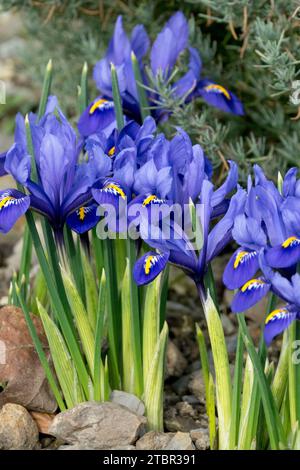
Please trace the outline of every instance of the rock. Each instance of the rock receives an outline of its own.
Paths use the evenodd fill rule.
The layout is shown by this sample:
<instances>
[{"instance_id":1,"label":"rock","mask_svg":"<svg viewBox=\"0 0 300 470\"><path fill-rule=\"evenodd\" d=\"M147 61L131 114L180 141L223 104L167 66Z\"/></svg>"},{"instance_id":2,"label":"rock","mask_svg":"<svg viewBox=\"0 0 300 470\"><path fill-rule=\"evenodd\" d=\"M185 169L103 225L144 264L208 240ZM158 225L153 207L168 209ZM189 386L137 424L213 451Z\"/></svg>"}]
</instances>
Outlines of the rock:
<instances>
[{"instance_id":1,"label":"rock","mask_svg":"<svg viewBox=\"0 0 300 470\"><path fill-rule=\"evenodd\" d=\"M181 352L174 343L175 342L169 341L167 347L167 351L166 355L167 359L166 370L166 377L181 377L183 373L187 366L187 361Z\"/></svg>"},{"instance_id":2,"label":"rock","mask_svg":"<svg viewBox=\"0 0 300 470\"><path fill-rule=\"evenodd\" d=\"M191 430L190 433L191 438L195 444L197 449L201 450L205 450L209 449L210 445L209 434L209 430L206 428L199 428L197 429Z\"/></svg>"},{"instance_id":3,"label":"rock","mask_svg":"<svg viewBox=\"0 0 300 470\"><path fill-rule=\"evenodd\" d=\"M139 398L132 394L125 392L117 390L113 390L110 396L110 401L117 404L122 405L139 415L143 416L145 412L145 406L144 404Z\"/></svg>"},{"instance_id":4,"label":"rock","mask_svg":"<svg viewBox=\"0 0 300 470\"><path fill-rule=\"evenodd\" d=\"M205 403L205 386L203 378L202 372L203 371L199 370L193 373L189 376L188 389L192 395L193 395L200 400L200 403Z\"/></svg>"},{"instance_id":5,"label":"rock","mask_svg":"<svg viewBox=\"0 0 300 470\"><path fill-rule=\"evenodd\" d=\"M39 435L37 425L25 408L20 405L8 403L0 411L0 449L5 450L31 450L37 447Z\"/></svg>"},{"instance_id":6,"label":"rock","mask_svg":"<svg viewBox=\"0 0 300 470\"><path fill-rule=\"evenodd\" d=\"M179 402L176 404L176 408L178 411L180 416L185 417L190 417L195 418L196 416L196 412L192 405L185 401L181 401L183 402Z\"/></svg>"},{"instance_id":7,"label":"rock","mask_svg":"<svg viewBox=\"0 0 300 470\"><path fill-rule=\"evenodd\" d=\"M165 448L165 450L194 450L195 448L190 436L189 433L177 432L174 437L173 437Z\"/></svg>"},{"instance_id":8,"label":"rock","mask_svg":"<svg viewBox=\"0 0 300 470\"><path fill-rule=\"evenodd\" d=\"M235 334L236 329L235 325L232 322L228 316L229 315L221 314L221 320L224 332L225 335L228 336L233 334L234 332Z\"/></svg>"},{"instance_id":9,"label":"rock","mask_svg":"<svg viewBox=\"0 0 300 470\"><path fill-rule=\"evenodd\" d=\"M32 341L23 313L21 309L13 306L7 306L0 309L0 383L5 384L4 389L0 394L0 407L7 403L16 403L26 407L29 410L53 413L57 408L57 403L52 393L48 382ZM32 315L32 319L40 340L48 357L50 356L47 340L40 319L36 316Z\"/></svg>"},{"instance_id":10,"label":"rock","mask_svg":"<svg viewBox=\"0 0 300 470\"><path fill-rule=\"evenodd\" d=\"M199 427L200 423L189 416L180 416L180 415L176 407L171 407L165 411L164 418L164 423L165 429L171 432L178 432L176 431L188 432L192 429Z\"/></svg>"},{"instance_id":11,"label":"rock","mask_svg":"<svg viewBox=\"0 0 300 470\"><path fill-rule=\"evenodd\" d=\"M164 405L167 406L176 405L177 402L181 400L180 399L176 393L172 390L171 390L166 387L165 391L164 392Z\"/></svg>"},{"instance_id":12,"label":"rock","mask_svg":"<svg viewBox=\"0 0 300 470\"><path fill-rule=\"evenodd\" d=\"M172 387L175 393L179 396L183 396L188 390L188 385L190 381L190 375L187 375L183 376L177 380L172 384Z\"/></svg>"},{"instance_id":13,"label":"rock","mask_svg":"<svg viewBox=\"0 0 300 470\"><path fill-rule=\"evenodd\" d=\"M55 415L53 414L36 412L32 411L33 412L30 412L31 417L33 418L37 425L39 432L43 434L49 434L49 428L53 421L55 417Z\"/></svg>"},{"instance_id":14,"label":"rock","mask_svg":"<svg viewBox=\"0 0 300 470\"><path fill-rule=\"evenodd\" d=\"M146 418L131 411L123 406L116 403L106 402L102 403L96 402L86 402L78 405L72 409L59 413L55 418L49 429L49 433L64 442L79 447L98 450L105 449L111 449L122 446L132 445L146 432Z\"/></svg>"},{"instance_id":15,"label":"rock","mask_svg":"<svg viewBox=\"0 0 300 470\"><path fill-rule=\"evenodd\" d=\"M200 402L198 398L193 395L184 395L183 397L182 395L182 400L185 402L189 403L191 405L199 405Z\"/></svg>"},{"instance_id":16,"label":"rock","mask_svg":"<svg viewBox=\"0 0 300 470\"><path fill-rule=\"evenodd\" d=\"M160 450L165 449L165 448L169 443L171 439L174 435L174 433L167 433L152 431L151 431L147 433L136 443L136 449L141 450Z\"/></svg>"},{"instance_id":17,"label":"rock","mask_svg":"<svg viewBox=\"0 0 300 470\"><path fill-rule=\"evenodd\" d=\"M73 450L79 451L90 450L91 448L87 445L84 446L80 445L63 445L59 447L58 450L70 450L75 451ZM114 448L109 449L111 450L135 450L136 448L137 447L130 445L126 445L128 446L118 446Z\"/></svg>"}]
</instances>

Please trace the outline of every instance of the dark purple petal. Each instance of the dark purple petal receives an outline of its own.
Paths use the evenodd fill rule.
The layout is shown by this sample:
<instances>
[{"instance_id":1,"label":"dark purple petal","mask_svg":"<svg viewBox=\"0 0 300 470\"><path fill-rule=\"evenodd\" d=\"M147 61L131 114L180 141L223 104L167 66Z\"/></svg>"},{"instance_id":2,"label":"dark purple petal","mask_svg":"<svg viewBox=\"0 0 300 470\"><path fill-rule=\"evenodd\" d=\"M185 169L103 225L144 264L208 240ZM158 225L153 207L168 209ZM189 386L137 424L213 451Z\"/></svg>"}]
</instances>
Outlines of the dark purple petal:
<instances>
[{"instance_id":1,"label":"dark purple petal","mask_svg":"<svg viewBox=\"0 0 300 470\"><path fill-rule=\"evenodd\" d=\"M271 285L270 283L266 282L266 280L262 278L256 278L248 281L244 284L234 297L231 306L232 311L236 313L242 312L252 307L264 297L270 289Z\"/></svg>"},{"instance_id":2,"label":"dark purple petal","mask_svg":"<svg viewBox=\"0 0 300 470\"><path fill-rule=\"evenodd\" d=\"M5 161L7 152L3 152L5 153L0 154L0 177L6 175L7 173L4 167L5 165Z\"/></svg>"},{"instance_id":3,"label":"dark purple petal","mask_svg":"<svg viewBox=\"0 0 300 470\"><path fill-rule=\"evenodd\" d=\"M139 285L144 285L149 283L155 279L163 270L168 262L169 256L169 252L159 253L150 250L138 260L137 260L133 269L133 275L135 282Z\"/></svg>"},{"instance_id":4,"label":"dark purple petal","mask_svg":"<svg viewBox=\"0 0 300 470\"><path fill-rule=\"evenodd\" d=\"M105 132L106 135L110 134L116 126L115 114L113 102L98 97L90 104L82 114L79 119L78 124L78 129L81 135L86 137L96 133Z\"/></svg>"},{"instance_id":5,"label":"dark purple petal","mask_svg":"<svg viewBox=\"0 0 300 470\"><path fill-rule=\"evenodd\" d=\"M232 256L227 265L224 271L223 276L223 281L225 285L228 289L234 289L239 288L243 285L250 279L254 277L259 268L258 252L254 251L250 251L242 248L239 248Z\"/></svg>"},{"instance_id":6,"label":"dark purple petal","mask_svg":"<svg viewBox=\"0 0 300 470\"><path fill-rule=\"evenodd\" d=\"M243 106L240 100L231 92L222 86L208 80L200 81L197 87L197 94L201 96L207 103L222 110L223 111L232 113L238 115L244 115L244 111Z\"/></svg>"},{"instance_id":7,"label":"dark purple petal","mask_svg":"<svg viewBox=\"0 0 300 470\"><path fill-rule=\"evenodd\" d=\"M69 227L74 231L79 234L85 233L90 230L98 224L100 218L97 214L98 205L94 203L89 205L80 207L75 211L67 217L66 222Z\"/></svg>"},{"instance_id":8,"label":"dark purple petal","mask_svg":"<svg viewBox=\"0 0 300 470\"><path fill-rule=\"evenodd\" d=\"M297 318L298 312L291 306L287 305L286 307L277 309L270 313L267 318L265 322L264 336L266 344L270 345L274 337L286 330L291 323Z\"/></svg>"},{"instance_id":9,"label":"dark purple petal","mask_svg":"<svg viewBox=\"0 0 300 470\"><path fill-rule=\"evenodd\" d=\"M300 261L300 239L294 236L287 239L280 245L273 247L267 249L266 254L266 261L271 267L278 268L290 267L296 264Z\"/></svg>"},{"instance_id":10,"label":"dark purple petal","mask_svg":"<svg viewBox=\"0 0 300 470\"><path fill-rule=\"evenodd\" d=\"M19 191L15 189L9 189L0 191L0 233L8 233L15 223L28 209L30 205L30 197Z\"/></svg>"},{"instance_id":11,"label":"dark purple petal","mask_svg":"<svg viewBox=\"0 0 300 470\"><path fill-rule=\"evenodd\" d=\"M110 205L114 207L118 212L120 205L126 205L127 201L128 194L127 187L126 189L119 184L119 182L112 180L107 180L102 188L98 189L99 188L92 188L92 194L96 202L100 205Z\"/></svg>"}]
</instances>

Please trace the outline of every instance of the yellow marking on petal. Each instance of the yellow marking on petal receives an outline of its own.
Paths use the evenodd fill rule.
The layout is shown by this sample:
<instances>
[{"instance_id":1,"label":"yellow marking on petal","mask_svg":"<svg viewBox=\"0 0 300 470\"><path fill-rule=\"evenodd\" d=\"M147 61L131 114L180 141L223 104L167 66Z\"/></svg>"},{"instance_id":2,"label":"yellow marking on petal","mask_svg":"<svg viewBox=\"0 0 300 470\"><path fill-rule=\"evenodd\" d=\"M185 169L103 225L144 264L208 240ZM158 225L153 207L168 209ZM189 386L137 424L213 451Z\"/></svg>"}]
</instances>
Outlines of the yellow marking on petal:
<instances>
[{"instance_id":1,"label":"yellow marking on petal","mask_svg":"<svg viewBox=\"0 0 300 470\"><path fill-rule=\"evenodd\" d=\"M152 259L153 261L154 257L153 255L149 255L146 259L145 264L145 273L147 276L150 272L152 264Z\"/></svg>"},{"instance_id":2,"label":"yellow marking on petal","mask_svg":"<svg viewBox=\"0 0 300 470\"><path fill-rule=\"evenodd\" d=\"M246 251L240 251L237 255L234 262L234 269L238 269L237 268L242 261L244 257L248 255L249 253Z\"/></svg>"},{"instance_id":3,"label":"yellow marking on petal","mask_svg":"<svg viewBox=\"0 0 300 470\"><path fill-rule=\"evenodd\" d=\"M82 222L84 220L85 216L85 209L84 207L80 207L79 210L79 218Z\"/></svg>"},{"instance_id":4,"label":"yellow marking on petal","mask_svg":"<svg viewBox=\"0 0 300 470\"><path fill-rule=\"evenodd\" d=\"M90 109L89 114L93 114L94 113L96 109L100 108L103 104L107 102L107 100L105 99L100 99L98 100L94 103Z\"/></svg>"},{"instance_id":5,"label":"yellow marking on petal","mask_svg":"<svg viewBox=\"0 0 300 470\"><path fill-rule=\"evenodd\" d=\"M215 90L220 92L221 93L229 100L231 99L229 92L222 86L217 84L212 84L208 85L204 88L206 92L207 91L213 91Z\"/></svg>"},{"instance_id":6,"label":"yellow marking on petal","mask_svg":"<svg viewBox=\"0 0 300 470\"><path fill-rule=\"evenodd\" d=\"M242 286L241 291L244 292L250 287L253 285L257 284L261 285L265 284L265 282L259 279L251 279Z\"/></svg>"},{"instance_id":7,"label":"yellow marking on petal","mask_svg":"<svg viewBox=\"0 0 300 470\"><path fill-rule=\"evenodd\" d=\"M126 198L126 196L124 192L120 187L113 183L110 183L104 187L104 190L108 190L111 189L115 191L118 194L124 199Z\"/></svg>"},{"instance_id":8,"label":"yellow marking on petal","mask_svg":"<svg viewBox=\"0 0 300 470\"><path fill-rule=\"evenodd\" d=\"M8 201L16 199L15 198L11 196L7 196L3 198L0 202L0 210L5 206Z\"/></svg>"},{"instance_id":9,"label":"yellow marking on petal","mask_svg":"<svg viewBox=\"0 0 300 470\"><path fill-rule=\"evenodd\" d=\"M144 200L142 205L145 206L149 205L152 201L157 200L157 196L153 195L148 196L145 200Z\"/></svg>"},{"instance_id":10,"label":"yellow marking on petal","mask_svg":"<svg viewBox=\"0 0 300 470\"><path fill-rule=\"evenodd\" d=\"M108 155L112 157L114 155L115 151L115 146L111 147L112 148L108 151Z\"/></svg>"},{"instance_id":11,"label":"yellow marking on petal","mask_svg":"<svg viewBox=\"0 0 300 470\"><path fill-rule=\"evenodd\" d=\"M265 321L265 324L269 323L275 316L279 314L283 314L287 313L287 309L283 308L278 308L280 309L277 309L271 312L267 317Z\"/></svg>"},{"instance_id":12,"label":"yellow marking on petal","mask_svg":"<svg viewBox=\"0 0 300 470\"><path fill-rule=\"evenodd\" d=\"M294 241L299 241L299 239L297 237L293 236L291 237L290 237L283 242L282 245L283 248L287 248L292 245Z\"/></svg>"}]
</instances>

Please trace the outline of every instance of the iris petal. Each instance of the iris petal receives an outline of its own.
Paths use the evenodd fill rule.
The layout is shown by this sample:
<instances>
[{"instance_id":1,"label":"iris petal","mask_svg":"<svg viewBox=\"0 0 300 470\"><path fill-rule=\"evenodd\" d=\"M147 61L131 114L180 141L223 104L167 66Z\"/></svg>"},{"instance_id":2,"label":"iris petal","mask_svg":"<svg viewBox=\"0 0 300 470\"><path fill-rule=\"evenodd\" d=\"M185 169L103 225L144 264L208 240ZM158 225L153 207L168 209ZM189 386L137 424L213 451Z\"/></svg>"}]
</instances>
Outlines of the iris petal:
<instances>
[{"instance_id":1,"label":"iris petal","mask_svg":"<svg viewBox=\"0 0 300 470\"><path fill-rule=\"evenodd\" d=\"M299 262L300 258L300 239L294 236L292 236L285 240L282 244L268 249L266 256L267 263L271 266L276 268L280 268L289 267Z\"/></svg>"},{"instance_id":2,"label":"iris petal","mask_svg":"<svg viewBox=\"0 0 300 470\"><path fill-rule=\"evenodd\" d=\"M243 105L237 97L231 92L222 86L208 80L204 80L199 82L197 89L198 93L207 103L220 109L226 112L230 112L237 115L244 115Z\"/></svg>"},{"instance_id":3,"label":"iris petal","mask_svg":"<svg viewBox=\"0 0 300 470\"><path fill-rule=\"evenodd\" d=\"M99 222L100 218L97 214L97 204L94 203L89 205L81 207L68 216L66 221L68 226L77 233L80 234L84 233L95 227L98 222Z\"/></svg>"},{"instance_id":4,"label":"iris petal","mask_svg":"<svg viewBox=\"0 0 300 470\"><path fill-rule=\"evenodd\" d=\"M255 278L257 279L252 279L246 282L235 296L233 299L231 306L233 312L241 312L250 308L262 299L270 289L270 283L266 282L266 280L262 278Z\"/></svg>"},{"instance_id":5,"label":"iris petal","mask_svg":"<svg viewBox=\"0 0 300 470\"><path fill-rule=\"evenodd\" d=\"M297 318L298 312L291 306L287 305L286 307L275 310L268 316L265 322L264 338L268 346L272 342L273 338L282 332Z\"/></svg>"},{"instance_id":6,"label":"iris petal","mask_svg":"<svg viewBox=\"0 0 300 470\"><path fill-rule=\"evenodd\" d=\"M102 98L98 97L90 104L82 114L79 119L78 124L78 129L81 135L86 137L95 133L104 132L108 134L112 131L115 126L115 114L113 102L107 100Z\"/></svg>"},{"instance_id":7,"label":"iris petal","mask_svg":"<svg viewBox=\"0 0 300 470\"><path fill-rule=\"evenodd\" d=\"M119 203L122 202L126 203L127 197L127 193L125 189L116 181L111 180L107 180L104 185L100 190L96 188L92 189L92 194L94 198L99 205L105 205L109 204L113 206L117 209L119 208Z\"/></svg>"},{"instance_id":8,"label":"iris petal","mask_svg":"<svg viewBox=\"0 0 300 470\"><path fill-rule=\"evenodd\" d=\"M135 264L133 271L133 275L135 282L139 285L144 285L149 283L156 278L165 267L168 261L169 257L169 252L159 253L151 251L141 257Z\"/></svg>"},{"instance_id":9,"label":"iris petal","mask_svg":"<svg viewBox=\"0 0 300 470\"><path fill-rule=\"evenodd\" d=\"M224 271L223 276L223 281L227 288L232 289L240 288L243 285L250 279L253 277L259 268L258 252L239 248L233 255L229 261Z\"/></svg>"},{"instance_id":10,"label":"iris petal","mask_svg":"<svg viewBox=\"0 0 300 470\"><path fill-rule=\"evenodd\" d=\"M28 209L30 205L30 197L19 191L14 189L8 189L0 192L0 233L8 233L15 223Z\"/></svg>"}]
</instances>

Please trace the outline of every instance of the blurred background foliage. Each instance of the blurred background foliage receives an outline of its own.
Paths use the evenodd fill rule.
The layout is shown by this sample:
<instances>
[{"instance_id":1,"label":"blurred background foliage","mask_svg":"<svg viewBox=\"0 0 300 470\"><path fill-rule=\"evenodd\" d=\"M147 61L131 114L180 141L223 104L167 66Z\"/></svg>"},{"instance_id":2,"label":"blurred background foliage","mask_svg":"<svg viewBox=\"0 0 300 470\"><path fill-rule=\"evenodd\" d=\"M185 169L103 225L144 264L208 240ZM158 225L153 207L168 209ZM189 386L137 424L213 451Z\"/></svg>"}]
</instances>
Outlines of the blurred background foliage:
<instances>
[{"instance_id":1,"label":"blurred background foliage","mask_svg":"<svg viewBox=\"0 0 300 470\"><path fill-rule=\"evenodd\" d=\"M6 119L8 110L20 109L25 111L36 106L45 65L49 58L53 58L54 70L53 92L57 94L64 110L76 120L78 116L76 106L77 86L84 60L89 64L91 77L92 67L102 56L107 46L117 15L122 14L125 28L129 31L136 24L143 23L152 39L173 12L181 9L190 21L190 43L199 50L203 63L203 74L227 87L239 96L245 106L246 116L241 118L226 114L208 106L200 100L183 107L171 97L168 89L162 89L162 103L173 111L173 116L164 127L169 136L174 132L174 125L183 127L191 136L194 142L200 142L215 165L226 170L225 159L232 159L240 163L241 178L245 179L250 163L259 162L270 176L276 176L278 170L283 171L294 165L298 166L300 146L300 106L291 103L290 99L299 75L300 51L300 1L272 0L151 0L111 1L51 0L47 1L31 0L1 0L1 12L12 12L22 24L21 35L25 45L15 51L17 76L22 76L24 88L28 82L33 92L29 100L25 92L20 98L15 92L9 98L9 107L0 108L0 120ZM97 92L91 78L90 98L94 98ZM10 120L5 125L9 131L13 126Z\"/></svg>"}]
</instances>

